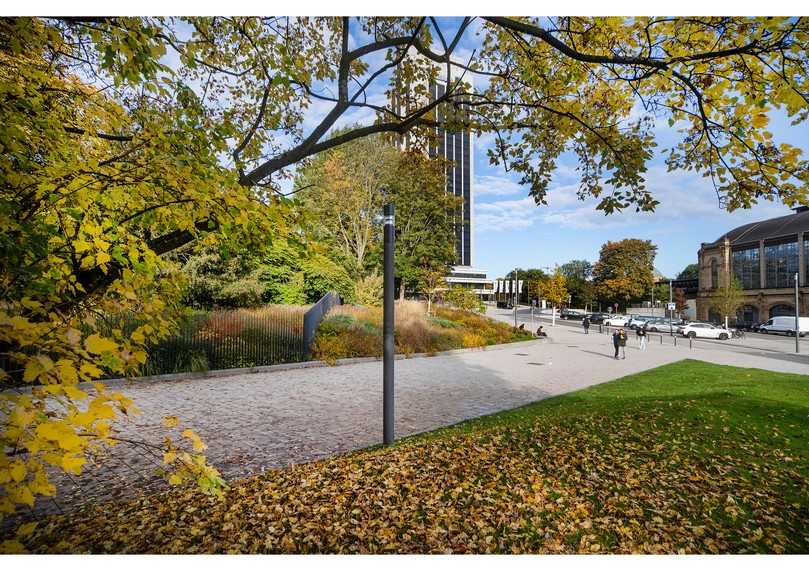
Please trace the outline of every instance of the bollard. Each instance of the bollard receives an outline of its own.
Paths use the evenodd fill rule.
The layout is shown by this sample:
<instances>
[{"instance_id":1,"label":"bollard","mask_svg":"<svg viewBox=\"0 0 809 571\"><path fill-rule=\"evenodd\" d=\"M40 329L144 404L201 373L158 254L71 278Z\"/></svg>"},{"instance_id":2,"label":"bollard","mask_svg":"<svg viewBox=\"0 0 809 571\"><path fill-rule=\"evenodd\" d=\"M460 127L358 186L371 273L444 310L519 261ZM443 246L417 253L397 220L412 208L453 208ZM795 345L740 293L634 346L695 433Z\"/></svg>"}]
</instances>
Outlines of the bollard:
<instances>
[{"instance_id":1,"label":"bollard","mask_svg":"<svg viewBox=\"0 0 809 571\"><path fill-rule=\"evenodd\" d=\"M677 344L677 337L674 337L674 345L676 348Z\"/></svg>"},{"instance_id":2,"label":"bollard","mask_svg":"<svg viewBox=\"0 0 809 571\"><path fill-rule=\"evenodd\" d=\"M689 337L689 349L692 349L693 348L692 343L693 343L693 339Z\"/></svg>"},{"instance_id":3,"label":"bollard","mask_svg":"<svg viewBox=\"0 0 809 571\"><path fill-rule=\"evenodd\" d=\"M661 346L663 343L663 336L661 335L659 336L660 342Z\"/></svg>"}]
</instances>

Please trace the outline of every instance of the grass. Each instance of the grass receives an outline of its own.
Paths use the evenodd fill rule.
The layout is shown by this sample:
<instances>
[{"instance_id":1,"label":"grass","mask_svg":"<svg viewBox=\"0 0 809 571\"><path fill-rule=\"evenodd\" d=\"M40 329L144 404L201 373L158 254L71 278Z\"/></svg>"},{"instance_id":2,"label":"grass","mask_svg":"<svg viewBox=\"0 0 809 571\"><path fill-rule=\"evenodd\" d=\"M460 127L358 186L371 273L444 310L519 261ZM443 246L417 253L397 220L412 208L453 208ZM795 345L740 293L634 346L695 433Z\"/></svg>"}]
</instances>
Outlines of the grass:
<instances>
[{"instance_id":1,"label":"grass","mask_svg":"<svg viewBox=\"0 0 809 571\"><path fill-rule=\"evenodd\" d=\"M427 316L425 304L414 301L396 302L395 315L395 340L397 353L408 355L416 353L434 354L446 350L476 347L532 339L530 332L516 331L508 325L468 311L438 307L432 316ZM313 358L331 363L341 358L382 356L382 309L373 307L341 306L333 309L320 326L313 345Z\"/></svg>"},{"instance_id":2,"label":"grass","mask_svg":"<svg viewBox=\"0 0 809 571\"><path fill-rule=\"evenodd\" d=\"M806 553L809 549L809 377L722 366L686 360L591 388L402 440L395 447L373 449L271 472L234 482L221 501L182 488L117 506L93 508L76 515L53 518L24 541L29 549L39 552L202 552L593 553L597 552L692 553Z\"/></svg>"}]
</instances>

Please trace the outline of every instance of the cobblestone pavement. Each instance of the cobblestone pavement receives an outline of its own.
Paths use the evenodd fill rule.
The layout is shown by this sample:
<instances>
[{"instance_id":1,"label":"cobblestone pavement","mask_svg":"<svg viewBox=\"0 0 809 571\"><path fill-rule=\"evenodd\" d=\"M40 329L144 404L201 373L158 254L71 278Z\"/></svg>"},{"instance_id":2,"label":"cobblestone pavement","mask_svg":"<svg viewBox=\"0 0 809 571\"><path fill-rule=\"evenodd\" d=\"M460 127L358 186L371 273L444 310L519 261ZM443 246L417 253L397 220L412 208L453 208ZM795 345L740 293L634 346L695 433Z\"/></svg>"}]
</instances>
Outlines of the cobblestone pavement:
<instances>
[{"instance_id":1,"label":"cobblestone pavement","mask_svg":"<svg viewBox=\"0 0 809 571\"><path fill-rule=\"evenodd\" d=\"M308 461L380 443L382 432L382 363L378 362L251 374L209 379L133 382L121 388L142 409L142 414L121 426L124 433L159 444L166 431L159 425L163 415L178 415L182 425L194 427L209 446L206 454L228 480L295 463ZM695 349L652 344L643 352L630 345L626 360L613 360L610 337L593 333L585 336L579 328L551 327L549 342L536 342L486 351L396 361L396 437L410 435L594 385L687 357L720 363L809 374L809 358L787 360L770 354L745 355L712 345ZM156 472L157 465L151 455L130 445L118 445L101 461L70 481L59 475L59 492L54 500L42 500L28 517L74 509L84 503L114 500L166 486Z\"/></svg>"}]
</instances>

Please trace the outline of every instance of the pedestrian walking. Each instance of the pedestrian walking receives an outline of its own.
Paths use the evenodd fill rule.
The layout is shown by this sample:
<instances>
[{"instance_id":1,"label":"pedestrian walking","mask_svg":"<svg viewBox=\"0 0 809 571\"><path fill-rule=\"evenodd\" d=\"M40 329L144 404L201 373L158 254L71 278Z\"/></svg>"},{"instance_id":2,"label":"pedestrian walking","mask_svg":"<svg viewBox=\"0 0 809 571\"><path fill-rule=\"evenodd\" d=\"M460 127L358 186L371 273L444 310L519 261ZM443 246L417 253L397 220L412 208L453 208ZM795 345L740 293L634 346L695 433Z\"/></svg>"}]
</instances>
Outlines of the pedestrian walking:
<instances>
[{"instance_id":1,"label":"pedestrian walking","mask_svg":"<svg viewBox=\"0 0 809 571\"><path fill-rule=\"evenodd\" d=\"M589 334L590 321L588 317L586 315L582 321L582 324L584 331L585 334Z\"/></svg>"},{"instance_id":2,"label":"pedestrian walking","mask_svg":"<svg viewBox=\"0 0 809 571\"><path fill-rule=\"evenodd\" d=\"M646 349L646 344L647 336L646 331L641 327L637 327L636 333L639 343L639 349L643 351Z\"/></svg>"},{"instance_id":3,"label":"pedestrian walking","mask_svg":"<svg viewBox=\"0 0 809 571\"><path fill-rule=\"evenodd\" d=\"M621 328L618 333L618 337L621 354L621 359L626 359L626 355L625 350L627 342L627 334L625 329ZM617 359L617 353L616 356Z\"/></svg>"},{"instance_id":4,"label":"pedestrian walking","mask_svg":"<svg viewBox=\"0 0 809 571\"><path fill-rule=\"evenodd\" d=\"M619 350L621 345L620 342L620 330L615 330L613 333L612 338L615 351L614 357L616 360L619 359Z\"/></svg>"}]
</instances>

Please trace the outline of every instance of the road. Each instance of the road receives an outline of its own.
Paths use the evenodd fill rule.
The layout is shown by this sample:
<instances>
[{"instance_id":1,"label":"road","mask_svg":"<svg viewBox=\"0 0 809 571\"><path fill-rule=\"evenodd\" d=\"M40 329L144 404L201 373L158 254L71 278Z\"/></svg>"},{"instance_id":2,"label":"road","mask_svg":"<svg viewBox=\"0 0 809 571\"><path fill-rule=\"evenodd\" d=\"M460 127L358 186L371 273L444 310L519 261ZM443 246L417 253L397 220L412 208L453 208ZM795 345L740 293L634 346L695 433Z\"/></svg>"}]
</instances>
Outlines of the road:
<instances>
[{"instance_id":1,"label":"road","mask_svg":"<svg viewBox=\"0 0 809 571\"><path fill-rule=\"evenodd\" d=\"M696 342L700 344L711 343L721 345L729 351L740 352L750 351L757 352L771 352L795 355L795 341L794 337L746 332L744 339L730 339L725 341L704 339L700 339ZM518 324L525 324L525 328L535 330L540 322L547 331L552 319L549 310L534 310L533 320L534 326L532 327L531 307L520 306L518 310L517 319ZM495 309L490 307L486 312L490 316L510 324L514 323L514 310ZM557 315L556 326L581 329L581 321L560 319ZM799 338L800 355L809 355L809 337ZM664 343L674 343L668 333L664 333ZM678 343L688 343L687 339L679 336ZM654 339L649 340L658 341L658 334L650 334ZM598 325L594 324L590 327L598 331Z\"/></svg>"}]
</instances>

